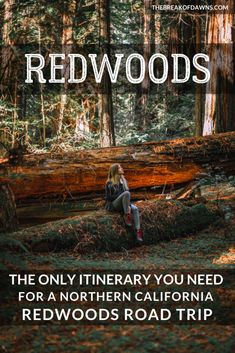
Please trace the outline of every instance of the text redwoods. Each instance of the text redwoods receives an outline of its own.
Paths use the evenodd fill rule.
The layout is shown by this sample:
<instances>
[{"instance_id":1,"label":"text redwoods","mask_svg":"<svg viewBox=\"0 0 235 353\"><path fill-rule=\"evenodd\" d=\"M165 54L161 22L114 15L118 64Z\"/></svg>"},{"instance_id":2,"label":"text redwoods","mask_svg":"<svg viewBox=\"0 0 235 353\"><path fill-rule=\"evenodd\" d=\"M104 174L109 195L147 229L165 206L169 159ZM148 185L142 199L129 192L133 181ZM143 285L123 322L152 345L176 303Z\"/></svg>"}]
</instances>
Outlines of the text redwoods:
<instances>
[{"instance_id":1,"label":"text redwoods","mask_svg":"<svg viewBox=\"0 0 235 353\"><path fill-rule=\"evenodd\" d=\"M173 65L173 76L171 80L172 83L185 83L190 79L191 73L191 63L197 71L196 75L192 75L192 81L196 83L203 84L210 80L210 72L208 68L203 66L201 62L208 63L210 59L208 55L201 53L196 54L192 59L192 63L186 55L181 53L171 55L172 59L172 63L168 63L168 58L164 55L160 53L153 54L148 61L139 53L133 53L124 59L124 54L115 54L116 61L112 68L108 55L104 54L101 59L97 54L89 54L87 58L80 54L66 54L49 54L50 62L50 79L44 78L45 60L41 54L25 54L26 59L27 71L26 83L34 83L32 73L36 74L37 79L41 83L64 83L66 82L76 84L82 83L86 80L89 70L91 70L96 83L101 83L106 68L111 82L116 83L118 79L120 68L123 67L123 62L125 59L125 74L128 81L133 84L139 84L146 78L146 70L151 81L156 84L163 84L168 78L169 65ZM156 74L156 65L160 65L161 69ZM205 74L200 78L199 72ZM138 70L136 70L136 64L138 64Z\"/></svg>"}]
</instances>

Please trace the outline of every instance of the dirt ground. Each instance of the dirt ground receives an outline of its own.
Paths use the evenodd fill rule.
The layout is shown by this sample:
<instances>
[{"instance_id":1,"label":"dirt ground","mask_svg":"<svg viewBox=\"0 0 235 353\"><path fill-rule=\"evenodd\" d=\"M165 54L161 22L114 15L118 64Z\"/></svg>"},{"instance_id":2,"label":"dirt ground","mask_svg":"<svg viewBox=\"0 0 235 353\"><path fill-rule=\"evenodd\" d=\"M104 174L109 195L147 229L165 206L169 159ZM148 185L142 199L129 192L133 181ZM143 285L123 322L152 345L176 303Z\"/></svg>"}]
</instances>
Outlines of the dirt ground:
<instances>
[{"instance_id":1,"label":"dirt ground","mask_svg":"<svg viewBox=\"0 0 235 353\"><path fill-rule=\"evenodd\" d=\"M59 353L63 352L76 353L85 352L89 353L116 352L136 353L165 352L173 353L180 352L231 353L235 351L235 335L234 325L204 324L195 323L182 325L173 324L167 325L95 325L64 325L2 326L0 334L0 352L7 353L47 353L52 352ZM146 270L163 269L219 269L234 268L235 262L235 249L234 244L235 234L234 199L226 198L223 202L223 207L229 211L231 215L222 225L215 225L193 236L189 236L166 242L162 242L157 245L137 247L129 251L124 250L118 253L98 253L90 255L79 255L74 251L36 255L30 254L24 255L21 266L25 266L31 270L51 270L104 269L135 270L142 269Z\"/></svg>"}]
</instances>

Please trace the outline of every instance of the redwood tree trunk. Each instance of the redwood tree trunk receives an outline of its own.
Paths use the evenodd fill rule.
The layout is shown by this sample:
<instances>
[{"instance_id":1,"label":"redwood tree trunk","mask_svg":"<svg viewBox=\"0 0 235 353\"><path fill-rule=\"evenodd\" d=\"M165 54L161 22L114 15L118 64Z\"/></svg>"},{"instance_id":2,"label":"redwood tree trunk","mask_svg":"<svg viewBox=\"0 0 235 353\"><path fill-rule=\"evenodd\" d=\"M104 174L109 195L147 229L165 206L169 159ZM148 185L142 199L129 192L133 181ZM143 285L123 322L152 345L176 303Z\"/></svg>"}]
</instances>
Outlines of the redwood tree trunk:
<instances>
[{"instance_id":1,"label":"redwood tree trunk","mask_svg":"<svg viewBox=\"0 0 235 353\"><path fill-rule=\"evenodd\" d=\"M210 16L207 35L208 52L210 59L210 64L211 78L207 85L207 92L205 106L205 118L203 131L203 135L208 135L220 132L231 131L235 129L235 114L234 107L235 93L234 78L234 39L233 37L234 15L231 10L234 8L234 4L233 0L227 1L230 9L229 13L215 13ZM214 0L214 4L220 4L221 0Z\"/></svg>"},{"instance_id":2,"label":"redwood tree trunk","mask_svg":"<svg viewBox=\"0 0 235 353\"><path fill-rule=\"evenodd\" d=\"M148 122L147 105L148 97L150 86L150 82L148 70L146 70L144 78L140 86L139 92L137 92L136 122L140 127L145 128L148 126ZM148 67L148 63L151 53L151 12L152 0L145 0L143 6L144 6L143 23L143 55L145 63L146 68Z\"/></svg>"},{"instance_id":3,"label":"redwood tree trunk","mask_svg":"<svg viewBox=\"0 0 235 353\"><path fill-rule=\"evenodd\" d=\"M195 90L195 135L197 136L201 136L202 134L202 98L203 100L202 93L202 88L200 84L197 84ZM196 14L195 23L196 21L196 52L199 53L201 52L201 39L202 41L201 34L201 28L202 22L199 14ZM201 78L201 71L197 70L196 74L198 78ZM198 6L199 5L199 1L197 1Z\"/></svg>"},{"instance_id":4,"label":"redwood tree trunk","mask_svg":"<svg viewBox=\"0 0 235 353\"><path fill-rule=\"evenodd\" d=\"M18 202L26 200L48 198L54 199L59 196L64 199L84 195L93 195L104 193L104 186L107 179L107 172L111 164L116 163L122 164L131 189L158 187L162 188L166 185L178 185L192 181L199 173L220 168L230 173L235 173L235 132L230 133L197 138L180 139L160 142L153 142L130 146L106 148L59 154L48 153L32 155L15 156L7 161L0 163L0 183L9 183Z\"/></svg>"},{"instance_id":5,"label":"redwood tree trunk","mask_svg":"<svg viewBox=\"0 0 235 353\"><path fill-rule=\"evenodd\" d=\"M1 87L1 91L4 92L7 87L9 78L10 78L12 67L11 68L13 57L14 59L14 53L11 47L12 43L12 41L10 37L10 32L12 24L12 17L13 13L12 12L12 8L15 2L15 0L5 0L4 3L4 17L3 19L4 23L2 27L2 41L3 43L1 61L1 73L0 77Z\"/></svg>"},{"instance_id":6,"label":"redwood tree trunk","mask_svg":"<svg viewBox=\"0 0 235 353\"><path fill-rule=\"evenodd\" d=\"M64 69L62 71L62 77L65 77L65 82L61 88L60 101L60 105L58 121L57 128L57 134L60 135L62 130L65 110L67 102L68 79L69 77L69 61L68 54L72 53L73 37L73 19L75 14L76 8L76 2L77 1L73 0L69 2L68 8L64 8L63 19L62 42L62 53L65 54L65 60L61 62L64 66Z\"/></svg>"},{"instance_id":7,"label":"redwood tree trunk","mask_svg":"<svg viewBox=\"0 0 235 353\"><path fill-rule=\"evenodd\" d=\"M113 114L112 89L112 86L107 72L104 72L104 75L101 89L102 91L99 95L99 104L100 126L100 143L101 147L107 147L115 145L115 136ZM105 52L110 58L110 9L109 7L110 5L108 0L99 0L99 13L100 35L100 54L101 58Z\"/></svg>"}]
</instances>

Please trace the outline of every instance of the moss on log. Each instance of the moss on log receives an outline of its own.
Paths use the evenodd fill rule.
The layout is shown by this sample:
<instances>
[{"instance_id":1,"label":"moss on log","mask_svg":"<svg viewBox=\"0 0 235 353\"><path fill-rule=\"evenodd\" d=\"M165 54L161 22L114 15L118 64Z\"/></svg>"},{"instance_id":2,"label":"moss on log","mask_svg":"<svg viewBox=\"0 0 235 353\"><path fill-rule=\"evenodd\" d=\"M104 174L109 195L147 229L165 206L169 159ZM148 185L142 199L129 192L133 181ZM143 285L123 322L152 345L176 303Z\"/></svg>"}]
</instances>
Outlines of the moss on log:
<instances>
[{"instance_id":1,"label":"moss on log","mask_svg":"<svg viewBox=\"0 0 235 353\"><path fill-rule=\"evenodd\" d=\"M13 234L14 238L20 240L30 250L37 252L59 251L67 249L73 249L80 253L95 251L119 251L123 249L129 249L136 245L135 234L133 230L127 228L122 217L119 213L109 213L103 209L85 216L79 216L45 224L44 225L32 227ZM218 216L215 210L203 204L198 204L192 207L189 207L178 201L162 201L156 201L140 202L138 206L141 212L142 224L144 235L144 244L155 244L162 240L166 240L194 233L206 227L215 221Z\"/></svg>"}]
</instances>

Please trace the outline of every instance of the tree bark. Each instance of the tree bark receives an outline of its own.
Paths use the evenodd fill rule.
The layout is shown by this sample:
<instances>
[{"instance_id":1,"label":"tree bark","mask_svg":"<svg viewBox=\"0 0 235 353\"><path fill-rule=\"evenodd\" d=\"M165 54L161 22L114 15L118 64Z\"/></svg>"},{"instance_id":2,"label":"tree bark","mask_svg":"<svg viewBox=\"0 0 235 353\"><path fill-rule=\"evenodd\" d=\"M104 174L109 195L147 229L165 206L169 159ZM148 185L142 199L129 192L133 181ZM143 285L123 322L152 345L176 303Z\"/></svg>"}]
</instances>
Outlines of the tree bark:
<instances>
[{"instance_id":1,"label":"tree bark","mask_svg":"<svg viewBox=\"0 0 235 353\"><path fill-rule=\"evenodd\" d=\"M210 16L208 27L207 38L208 52L210 59L210 66L211 78L207 85L207 92L205 104L205 117L203 131L204 136L220 132L231 131L235 129L235 122L234 101L235 99L234 86L234 40L233 35L234 29L234 15L230 10L230 13L215 13ZM233 0L227 1L230 9L234 9L234 4ZM221 4L220 0L214 0L214 4Z\"/></svg>"},{"instance_id":2,"label":"tree bark","mask_svg":"<svg viewBox=\"0 0 235 353\"><path fill-rule=\"evenodd\" d=\"M115 146L115 134L113 114L112 89L111 81L107 73L108 72L104 72L104 76L101 87L101 92L99 95L99 104L100 126L100 146L103 147ZM100 57L102 58L103 54L107 54L110 59L110 5L108 0L100 0L98 5L99 11L99 17L100 31L99 35L100 39Z\"/></svg>"},{"instance_id":3,"label":"tree bark","mask_svg":"<svg viewBox=\"0 0 235 353\"><path fill-rule=\"evenodd\" d=\"M0 73L1 91L4 92L7 88L8 83L9 85L9 79L11 75L12 67L12 62L15 56L11 46L14 44L11 39L10 36L10 32L12 24L13 6L15 2L15 0L5 0L4 3L4 17L3 19L4 23L2 29L2 41L3 43L1 61L1 75Z\"/></svg>"},{"instance_id":4,"label":"tree bark","mask_svg":"<svg viewBox=\"0 0 235 353\"><path fill-rule=\"evenodd\" d=\"M75 14L76 8L76 0L71 0L73 1L69 1L68 8L64 8L63 19L62 44L62 53L65 54L65 60L62 60L62 64L64 65L64 69L62 71L62 77L65 77L65 83L61 86L60 101L60 105L58 121L57 128L57 135L60 135L62 130L65 110L67 102L68 79L69 77L69 61L68 54L72 53L73 37L73 22Z\"/></svg>"},{"instance_id":5,"label":"tree bark","mask_svg":"<svg viewBox=\"0 0 235 353\"><path fill-rule=\"evenodd\" d=\"M152 53L153 54L161 52L161 41L162 43L161 37L162 25L161 20L161 16L160 12L156 11L154 13L153 20L154 24L153 22L154 41ZM160 76L160 71L157 65L155 65L155 70L154 68L155 74L155 76L158 77ZM160 4L159 0L155 0L153 1L154 5L158 5ZM159 93L160 89L160 85L157 85L156 90L157 93Z\"/></svg>"},{"instance_id":6,"label":"tree bark","mask_svg":"<svg viewBox=\"0 0 235 353\"><path fill-rule=\"evenodd\" d=\"M40 94L41 108L42 126L42 144L44 148L46 144L46 119L45 112L44 95L44 87L43 83L40 83ZM41 55L41 28L39 24L38 26L38 40L39 52Z\"/></svg>"},{"instance_id":7,"label":"tree bark","mask_svg":"<svg viewBox=\"0 0 235 353\"><path fill-rule=\"evenodd\" d=\"M9 185L5 184L1 185L0 186L0 232L13 231L17 230L18 224L16 213L16 207L14 199L14 196Z\"/></svg>"},{"instance_id":8,"label":"tree bark","mask_svg":"<svg viewBox=\"0 0 235 353\"><path fill-rule=\"evenodd\" d=\"M171 55L173 54L177 54L179 51L179 42L180 44L179 35L179 25L177 16L173 13L173 16L169 25L168 33L168 62L172 64L169 65L168 77L167 80L168 94L171 93L175 96L178 96L178 89L176 85L172 84L173 74L173 67L172 59ZM175 0L170 0L169 3L172 4L176 4Z\"/></svg>"},{"instance_id":9,"label":"tree bark","mask_svg":"<svg viewBox=\"0 0 235 353\"><path fill-rule=\"evenodd\" d=\"M203 126L202 117L202 98L203 100L202 93L202 88L200 84L197 84L195 90L195 136L201 136L202 134L202 124ZM200 16L201 15L196 14L195 23L196 21L196 52L199 53L201 52L201 39L202 41L201 34L201 28L202 22ZM196 73L197 77L201 79L201 71L197 70ZM198 6L199 5L199 1L197 1Z\"/></svg>"},{"instance_id":10,"label":"tree bark","mask_svg":"<svg viewBox=\"0 0 235 353\"><path fill-rule=\"evenodd\" d=\"M155 187L162 187L166 185L180 185L194 180L198 173L221 169L231 174L235 173L235 132L204 137L180 139L160 142L153 142L129 146L89 150L59 154L46 153L40 154L13 155L8 160L0 162L0 183L7 182L11 187L17 201L38 200L45 198L54 199L59 197L63 199L84 195L94 195L103 193L109 167L114 163L120 163L124 168L126 177L132 190Z\"/></svg>"},{"instance_id":11,"label":"tree bark","mask_svg":"<svg viewBox=\"0 0 235 353\"><path fill-rule=\"evenodd\" d=\"M145 129L148 127L148 123L147 105L148 97L150 86L150 80L148 70L146 69L144 78L137 93L137 101L136 114L137 114L136 118L137 126L141 127ZM148 63L151 53L151 12L152 0L144 0L143 5L144 9L143 20L143 55L145 63L146 68L148 67Z\"/></svg>"}]
</instances>

